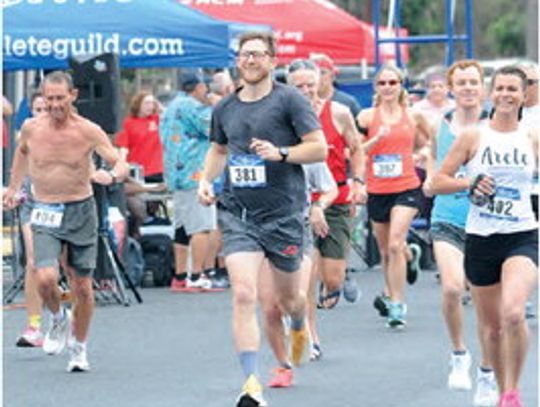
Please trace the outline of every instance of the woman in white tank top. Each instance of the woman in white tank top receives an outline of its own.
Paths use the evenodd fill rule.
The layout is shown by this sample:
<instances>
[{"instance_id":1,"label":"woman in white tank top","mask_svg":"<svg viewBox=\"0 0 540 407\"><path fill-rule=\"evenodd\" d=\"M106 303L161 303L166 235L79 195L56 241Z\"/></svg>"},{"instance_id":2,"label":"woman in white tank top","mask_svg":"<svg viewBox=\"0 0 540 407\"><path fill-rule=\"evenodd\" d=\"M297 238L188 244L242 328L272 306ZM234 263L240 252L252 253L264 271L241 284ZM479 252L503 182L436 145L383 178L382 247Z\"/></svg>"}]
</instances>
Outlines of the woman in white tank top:
<instances>
[{"instance_id":1,"label":"woman in white tank top","mask_svg":"<svg viewBox=\"0 0 540 407\"><path fill-rule=\"evenodd\" d=\"M538 247L538 230L530 201L532 172L538 165L537 157L538 135L536 131L519 125L519 116L526 86L526 75L516 67L504 67L496 72L492 81L491 96L494 106L494 112L488 124L466 130L457 139L433 181L435 193L451 193L469 189L472 203L466 225L465 270L470 284L482 333L487 339L487 352L492 360L501 396L499 407L522 407L522 403L518 389L518 383L527 352L528 334L524 310L527 299L537 283ZM461 164L466 164L468 176L461 179L453 177Z\"/></svg>"}]
</instances>

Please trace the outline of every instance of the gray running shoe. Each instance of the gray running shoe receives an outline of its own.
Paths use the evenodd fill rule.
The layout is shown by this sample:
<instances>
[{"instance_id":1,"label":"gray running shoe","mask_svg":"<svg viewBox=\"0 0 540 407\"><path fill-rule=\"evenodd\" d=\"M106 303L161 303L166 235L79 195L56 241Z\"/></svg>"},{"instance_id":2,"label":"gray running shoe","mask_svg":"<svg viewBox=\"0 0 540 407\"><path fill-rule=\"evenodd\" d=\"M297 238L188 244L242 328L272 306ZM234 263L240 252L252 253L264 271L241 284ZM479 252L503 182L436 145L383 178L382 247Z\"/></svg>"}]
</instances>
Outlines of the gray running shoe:
<instances>
[{"instance_id":1,"label":"gray running shoe","mask_svg":"<svg viewBox=\"0 0 540 407\"><path fill-rule=\"evenodd\" d=\"M71 328L71 312L68 310L64 310L64 318L56 321L52 317L51 320L50 326L45 336L43 344L43 349L45 353L52 355L61 353L66 346Z\"/></svg>"},{"instance_id":2,"label":"gray running shoe","mask_svg":"<svg viewBox=\"0 0 540 407\"><path fill-rule=\"evenodd\" d=\"M359 290L358 285L355 279L351 277L350 272L347 271L346 274L344 283L343 288L343 295L347 302L354 303L358 299L359 295Z\"/></svg>"},{"instance_id":3,"label":"gray running shoe","mask_svg":"<svg viewBox=\"0 0 540 407\"><path fill-rule=\"evenodd\" d=\"M532 301L527 301L525 311L525 316L527 319L531 319L536 317L536 308Z\"/></svg>"}]
</instances>

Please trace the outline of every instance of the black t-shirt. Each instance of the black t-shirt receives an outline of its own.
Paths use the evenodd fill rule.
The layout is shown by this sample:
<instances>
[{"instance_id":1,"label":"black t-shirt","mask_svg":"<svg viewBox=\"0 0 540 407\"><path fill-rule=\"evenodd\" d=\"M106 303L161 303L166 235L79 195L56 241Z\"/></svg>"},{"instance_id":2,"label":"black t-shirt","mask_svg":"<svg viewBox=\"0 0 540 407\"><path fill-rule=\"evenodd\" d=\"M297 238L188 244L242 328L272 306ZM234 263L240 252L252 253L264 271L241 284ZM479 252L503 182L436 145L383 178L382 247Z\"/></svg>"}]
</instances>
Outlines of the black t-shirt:
<instances>
[{"instance_id":1,"label":"black t-shirt","mask_svg":"<svg viewBox=\"0 0 540 407\"><path fill-rule=\"evenodd\" d=\"M304 135L321 128L320 123L309 102L298 90L290 86L274 82L272 92L256 102L242 102L235 93L222 100L213 111L211 130L211 141L221 145L227 145L229 156L240 154L256 154L248 148L252 139L256 138L270 141L277 147L298 145ZM227 164L224 188L220 203L230 210L247 210L247 216L259 219L266 218L270 219L284 215L302 211L306 197L304 175L301 165L266 161L264 163L266 174L266 186L254 188L240 188L232 186L229 171L229 163Z\"/></svg>"}]
</instances>

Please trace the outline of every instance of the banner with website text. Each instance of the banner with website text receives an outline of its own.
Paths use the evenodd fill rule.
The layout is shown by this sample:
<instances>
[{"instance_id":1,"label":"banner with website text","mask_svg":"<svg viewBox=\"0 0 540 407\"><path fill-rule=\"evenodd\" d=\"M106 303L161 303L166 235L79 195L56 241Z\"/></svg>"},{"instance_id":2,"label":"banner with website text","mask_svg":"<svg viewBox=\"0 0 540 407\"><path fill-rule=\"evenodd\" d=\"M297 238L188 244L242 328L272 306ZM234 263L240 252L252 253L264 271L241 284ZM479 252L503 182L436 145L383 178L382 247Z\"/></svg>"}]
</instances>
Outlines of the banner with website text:
<instances>
[{"instance_id":1,"label":"banner with website text","mask_svg":"<svg viewBox=\"0 0 540 407\"><path fill-rule=\"evenodd\" d=\"M58 69L67 68L69 58L113 52L119 55L121 67L221 67L231 65L234 56L230 46L229 24L214 19L172 0L4 0L2 4L4 20L2 45L4 70L33 69Z\"/></svg>"}]
</instances>

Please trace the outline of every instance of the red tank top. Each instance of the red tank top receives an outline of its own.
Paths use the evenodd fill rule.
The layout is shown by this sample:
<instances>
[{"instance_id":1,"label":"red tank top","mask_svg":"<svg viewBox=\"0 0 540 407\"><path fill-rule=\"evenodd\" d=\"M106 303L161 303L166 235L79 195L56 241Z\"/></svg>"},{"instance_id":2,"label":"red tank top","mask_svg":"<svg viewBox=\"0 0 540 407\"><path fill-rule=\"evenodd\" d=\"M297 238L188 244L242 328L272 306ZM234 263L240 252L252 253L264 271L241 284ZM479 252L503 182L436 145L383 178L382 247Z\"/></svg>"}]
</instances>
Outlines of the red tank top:
<instances>
[{"instance_id":1,"label":"red tank top","mask_svg":"<svg viewBox=\"0 0 540 407\"><path fill-rule=\"evenodd\" d=\"M326 162L332 175L338 186L338 195L332 204L347 204L351 201L347 199L350 189L347 180L345 150L347 146L344 138L335 127L332 117L331 105L333 101L329 100L324 103L319 117L321 124L328 146L328 153ZM319 198L319 194L312 194L312 201L317 201Z\"/></svg>"},{"instance_id":2,"label":"red tank top","mask_svg":"<svg viewBox=\"0 0 540 407\"><path fill-rule=\"evenodd\" d=\"M385 125L389 130L388 134L374 144L367 154L367 193L383 194L396 193L420 187L420 181L416 174L414 166L413 157L415 134L415 127L403 108L401 112L401 119L393 125L383 124L379 108L375 108L373 120L368 129L368 140L375 136L381 126Z\"/></svg>"}]
</instances>

